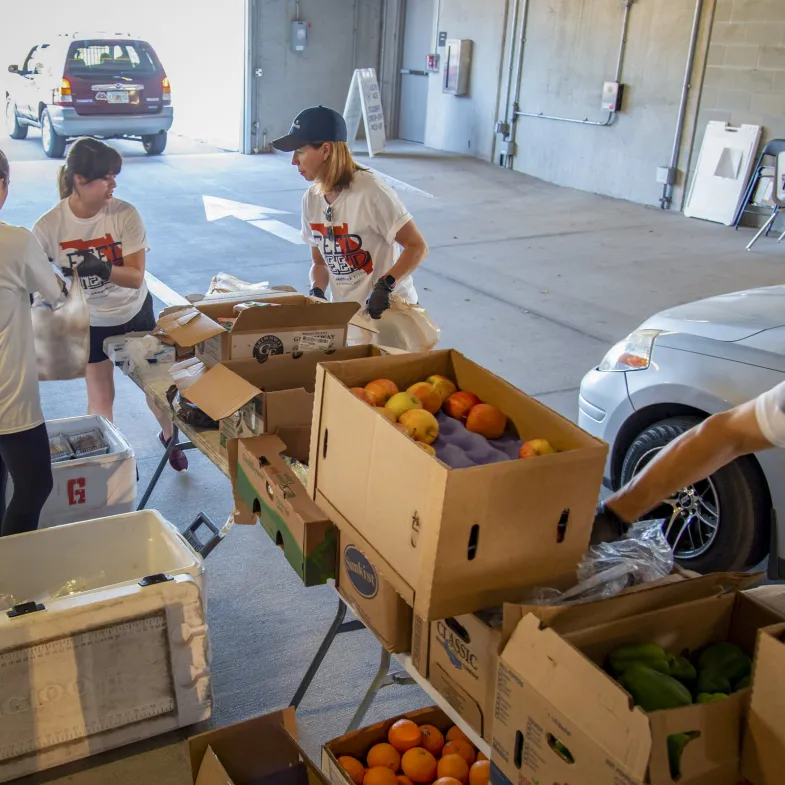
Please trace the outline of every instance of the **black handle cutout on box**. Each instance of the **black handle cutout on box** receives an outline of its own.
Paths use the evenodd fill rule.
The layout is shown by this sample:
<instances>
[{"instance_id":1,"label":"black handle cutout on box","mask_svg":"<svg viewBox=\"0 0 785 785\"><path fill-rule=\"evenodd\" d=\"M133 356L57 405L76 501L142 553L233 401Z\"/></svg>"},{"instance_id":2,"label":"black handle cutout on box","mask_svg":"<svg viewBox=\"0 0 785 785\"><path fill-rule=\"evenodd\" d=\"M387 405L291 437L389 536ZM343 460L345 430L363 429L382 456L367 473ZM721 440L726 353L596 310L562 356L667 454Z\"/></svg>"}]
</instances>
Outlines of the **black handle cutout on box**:
<instances>
[{"instance_id":1,"label":"black handle cutout on box","mask_svg":"<svg viewBox=\"0 0 785 785\"><path fill-rule=\"evenodd\" d=\"M252 509L252 514L259 516L261 515L261 503L258 498L254 498Z\"/></svg>"},{"instance_id":2,"label":"black handle cutout on box","mask_svg":"<svg viewBox=\"0 0 785 785\"><path fill-rule=\"evenodd\" d=\"M548 733L546 738L549 746L562 760L571 765L575 764L575 760L570 751L567 747L552 734Z\"/></svg>"},{"instance_id":3,"label":"black handle cutout on box","mask_svg":"<svg viewBox=\"0 0 785 785\"><path fill-rule=\"evenodd\" d=\"M259 456L258 461L260 468L270 466L270 461L264 456Z\"/></svg>"},{"instance_id":4,"label":"black handle cutout on box","mask_svg":"<svg viewBox=\"0 0 785 785\"><path fill-rule=\"evenodd\" d=\"M277 547L278 547L282 550L284 550L284 542L283 537L280 531L276 531L275 543Z\"/></svg>"},{"instance_id":5,"label":"black handle cutout on box","mask_svg":"<svg viewBox=\"0 0 785 785\"><path fill-rule=\"evenodd\" d=\"M468 545L467 555L468 561L473 561L476 557L478 548L479 534L479 524L474 524L471 529Z\"/></svg>"},{"instance_id":6,"label":"black handle cutout on box","mask_svg":"<svg viewBox=\"0 0 785 785\"><path fill-rule=\"evenodd\" d=\"M513 760L515 768L519 770L521 769L522 765L523 745L524 739L522 732L520 730L516 731L514 753Z\"/></svg>"},{"instance_id":7,"label":"black handle cutout on box","mask_svg":"<svg viewBox=\"0 0 785 785\"><path fill-rule=\"evenodd\" d=\"M564 509L561 514L557 527L557 543L562 543L565 538L569 520L570 510L568 509Z\"/></svg>"},{"instance_id":8,"label":"black handle cutout on box","mask_svg":"<svg viewBox=\"0 0 785 785\"><path fill-rule=\"evenodd\" d=\"M34 601L29 601L27 602L20 603L12 607L6 614L8 618L14 618L45 610L45 606Z\"/></svg>"},{"instance_id":9,"label":"black handle cutout on box","mask_svg":"<svg viewBox=\"0 0 785 785\"><path fill-rule=\"evenodd\" d=\"M471 644L471 638L467 630L454 618L447 618L444 622L446 626L466 644Z\"/></svg>"},{"instance_id":10,"label":"black handle cutout on box","mask_svg":"<svg viewBox=\"0 0 785 785\"><path fill-rule=\"evenodd\" d=\"M326 459L327 452L328 446L328 437L329 433L328 429L325 429L324 433L323 448L323 459Z\"/></svg>"}]
</instances>

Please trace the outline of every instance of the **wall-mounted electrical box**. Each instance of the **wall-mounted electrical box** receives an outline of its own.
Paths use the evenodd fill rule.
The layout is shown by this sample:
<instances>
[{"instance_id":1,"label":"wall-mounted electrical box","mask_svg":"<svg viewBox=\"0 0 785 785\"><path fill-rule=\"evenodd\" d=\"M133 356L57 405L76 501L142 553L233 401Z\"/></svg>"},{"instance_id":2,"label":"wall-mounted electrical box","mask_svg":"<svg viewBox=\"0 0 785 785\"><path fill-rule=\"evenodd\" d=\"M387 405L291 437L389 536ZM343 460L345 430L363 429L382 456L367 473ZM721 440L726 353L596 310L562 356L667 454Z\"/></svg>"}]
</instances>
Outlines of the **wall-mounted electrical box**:
<instances>
[{"instance_id":1,"label":"wall-mounted electrical box","mask_svg":"<svg viewBox=\"0 0 785 785\"><path fill-rule=\"evenodd\" d=\"M468 95L472 50L472 41L468 39L447 39L446 44L444 62L443 92L458 96Z\"/></svg>"},{"instance_id":2,"label":"wall-mounted electrical box","mask_svg":"<svg viewBox=\"0 0 785 785\"><path fill-rule=\"evenodd\" d=\"M303 52L306 48L308 40L309 24L298 20L291 23L291 48L293 52Z\"/></svg>"},{"instance_id":3,"label":"wall-mounted electrical box","mask_svg":"<svg viewBox=\"0 0 785 785\"><path fill-rule=\"evenodd\" d=\"M602 101L602 110L610 112L617 112L621 110L624 85L618 82L605 82L603 86Z\"/></svg>"}]
</instances>

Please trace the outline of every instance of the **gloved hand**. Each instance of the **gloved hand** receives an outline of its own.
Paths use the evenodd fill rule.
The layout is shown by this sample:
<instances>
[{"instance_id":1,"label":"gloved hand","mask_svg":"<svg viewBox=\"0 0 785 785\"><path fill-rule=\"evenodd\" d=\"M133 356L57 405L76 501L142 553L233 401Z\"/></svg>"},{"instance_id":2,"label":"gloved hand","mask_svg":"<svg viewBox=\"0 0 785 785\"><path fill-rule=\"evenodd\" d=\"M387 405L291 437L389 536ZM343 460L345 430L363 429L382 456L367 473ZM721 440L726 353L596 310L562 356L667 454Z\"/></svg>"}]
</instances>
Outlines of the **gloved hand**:
<instances>
[{"instance_id":1,"label":"gloved hand","mask_svg":"<svg viewBox=\"0 0 785 785\"><path fill-rule=\"evenodd\" d=\"M369 314L372 319L380 319L383 313L391 307L391 303L390 296L393 290L394 284L390 282L391 276L387 276L377 281L366 303Z\"/></svg>"},{"instance_id":2,"label":"gloved hand","mask_svg":"<svg viewBox=\"0 0 785 785\"><path fill-rule=\"evenodd\" d=\"M596 545L605 542L613 542L619 540L625 535L631 524L625 521L607 505L603 501L597 505L590 543L590 545Z\"/></svg>"},{"instance_id":3,"label":"gloved hand","mask_svg":"<svg viewBox=\"0 0 785 785\"><path fill-rule=\"evenodd\" d=\"M77 268L78 277L87 278L97 276L104 282L108 281L111 274L112 264L102 260L91 252L86 252L80 252L83 260L78 263ZM60 269L66 277L73 277L73 267L64 267Z\"/></svg>"},{"instance_id":4,"label":"gloved hand","mask_svg":"<svg viewBox=\"0 0 785 785\"><path fill-rule=\"evenodd\" d=\"M321 288L317 287L310 288L309 295L315 297L326 300L327 299L324 292Z\"/></svg>"}]
</instances>

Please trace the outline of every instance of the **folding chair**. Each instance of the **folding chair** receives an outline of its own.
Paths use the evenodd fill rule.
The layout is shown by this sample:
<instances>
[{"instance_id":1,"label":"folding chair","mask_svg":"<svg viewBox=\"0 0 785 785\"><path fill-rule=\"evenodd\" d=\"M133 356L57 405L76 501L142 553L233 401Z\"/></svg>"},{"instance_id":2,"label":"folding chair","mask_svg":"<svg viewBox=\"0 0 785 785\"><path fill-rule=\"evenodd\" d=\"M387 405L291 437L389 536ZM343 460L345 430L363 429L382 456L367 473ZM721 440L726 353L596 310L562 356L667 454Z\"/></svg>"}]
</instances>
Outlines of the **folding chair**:
<instances>
[{"instance_id":1,"label":"folding chair","mask_svg":"<svg viewBox=\"0 0 785 785\"><path fill-rule=\"evenodd\" d=\"M785 206L785 183L782 178L785 178L785 149L782 151L778 153L775 161L774 176L774 183L772 191L772 200L774 204L774 208L771 215L764 225L757 233L747 246L748 252L757 241L765 232L767 236L777 216L779 209ZM785 236L785 230L777 241L780 242Z\"/></svg>"},{"instance_id":2,"label":"folding chair","mask_svg":"<svg viewBox=\"0 0 785 785\"><path fill-rule=\"evenodd\" d=\"M744 197L738 210L734 222L734 226L737 231L745 212L751 212L750 208L757 206L751 203L759 183L766 174L766 170L772 166L764 160L768 157L776 159L779 154L785 150L785 139L775 139L768 142L764 147L755 166L754 173L749 182ZM773 210L774 217L778 214L780 206L775 203ZM769 223L766 235L770 231L772 223Z\"/></svg>"}]
</instances>

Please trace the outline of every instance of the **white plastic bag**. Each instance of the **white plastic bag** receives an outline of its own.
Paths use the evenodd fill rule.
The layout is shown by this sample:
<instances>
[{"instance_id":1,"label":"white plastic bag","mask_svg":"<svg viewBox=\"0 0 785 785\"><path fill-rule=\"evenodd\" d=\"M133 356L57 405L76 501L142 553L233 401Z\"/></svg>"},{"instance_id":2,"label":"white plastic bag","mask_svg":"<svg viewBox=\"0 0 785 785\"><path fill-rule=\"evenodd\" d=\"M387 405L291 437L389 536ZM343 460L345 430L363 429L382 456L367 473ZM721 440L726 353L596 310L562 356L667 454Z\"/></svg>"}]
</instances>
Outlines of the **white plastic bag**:
<instances>
[{"instance_id":1,"label":"white plastic bag","mask_svg":"<svg viewBox=\"0 0 785 785\"><path fill-rule=\"evenodd\" d=\"M379 320L372 319L366 311L357 314L350 325L347 344L351 346L368 344L399 349L408 352L426 352L431 350L439 343L440 331L426 310L420 306L407 303L399 298L393 296L390 309L384 312Z\"/></svg>"},{"instance_id":2,"label":"white plastic bag","mask_svg":"<svg viewBox=\"0 0 785 785\"><path fill-rule=\"evenodd\" d=\"M68 292L64 304L55 309L51 304L46 303L38 292L34 296L31 313L39 381L66 380L84 377L90 351L89 310L79 278L75 275L68 287Z\"/></svg>"}]
</instances>

